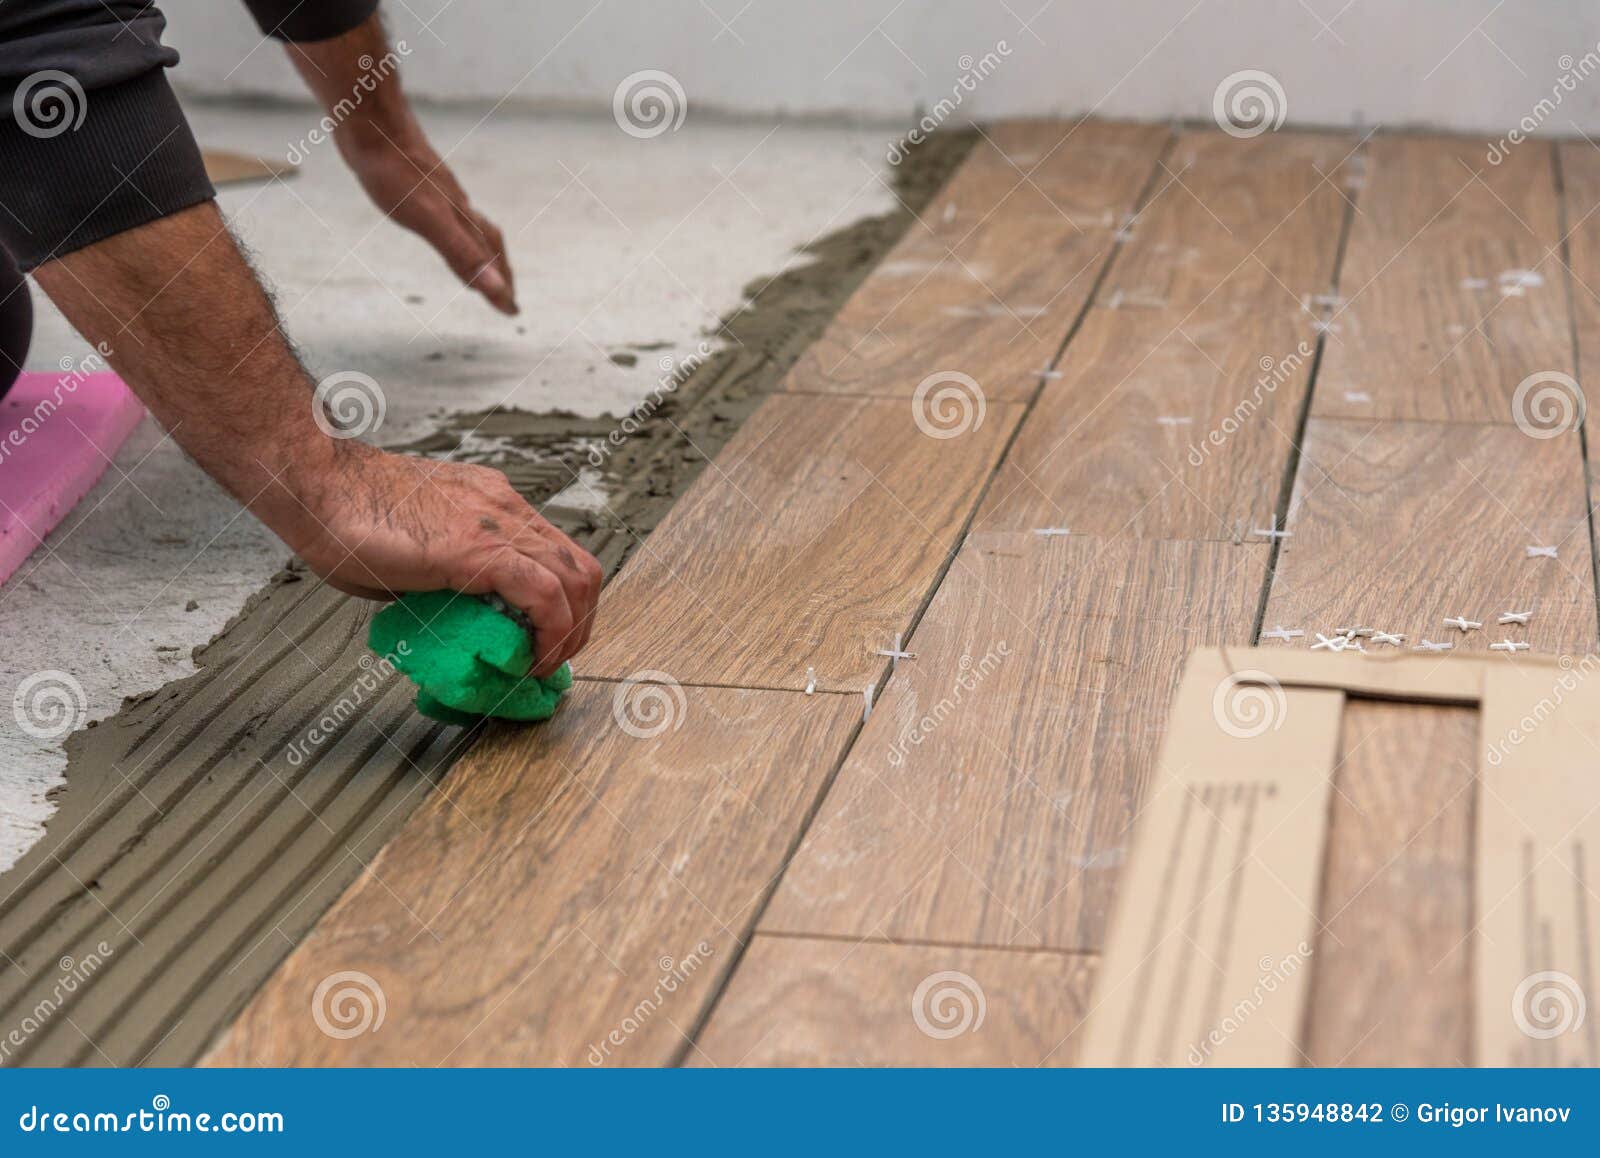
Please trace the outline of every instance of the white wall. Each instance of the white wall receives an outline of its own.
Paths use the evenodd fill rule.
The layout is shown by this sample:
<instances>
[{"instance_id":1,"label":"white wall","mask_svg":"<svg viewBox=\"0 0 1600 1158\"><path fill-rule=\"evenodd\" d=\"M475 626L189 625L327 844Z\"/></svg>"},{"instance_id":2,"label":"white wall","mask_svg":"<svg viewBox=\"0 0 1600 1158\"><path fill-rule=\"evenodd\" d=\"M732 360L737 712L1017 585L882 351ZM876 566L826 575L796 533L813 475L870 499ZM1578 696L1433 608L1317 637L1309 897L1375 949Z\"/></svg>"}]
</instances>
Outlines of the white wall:
<instances>
[{"instance_id":1,"label":"white wall","mask_svg":"<svg viewBox=\"0 0 1600 1158\"><path fill-rule=\"evenodd\" d=\"M1600 43L1600 3L1586 0L1088 0L384 0L394 34L411 48L403 70L414 93L438 100L508 101L523 106L608 107L620 79L640 69L664 69L683 85L690 108L750 114L834 114L901 122L953 92L963 55L980 58L1004 40L1011 53L962 103L961 115L982 118L1059 115L1092 110L1117 118L1207 118L1219 80L1238 69L1264 69L1282 83L1290 124L1423 125L1502 132L1558 91L1560 106L1540 118L1547 133L1600 132L1600 72L1560 91L1564 56L1580 60ZM176 79L190 93L298 95L298 87L275 45L262 45L242 6L211 0L165 0L171 42L185 54Z\"/></svg>"}]
</instances>

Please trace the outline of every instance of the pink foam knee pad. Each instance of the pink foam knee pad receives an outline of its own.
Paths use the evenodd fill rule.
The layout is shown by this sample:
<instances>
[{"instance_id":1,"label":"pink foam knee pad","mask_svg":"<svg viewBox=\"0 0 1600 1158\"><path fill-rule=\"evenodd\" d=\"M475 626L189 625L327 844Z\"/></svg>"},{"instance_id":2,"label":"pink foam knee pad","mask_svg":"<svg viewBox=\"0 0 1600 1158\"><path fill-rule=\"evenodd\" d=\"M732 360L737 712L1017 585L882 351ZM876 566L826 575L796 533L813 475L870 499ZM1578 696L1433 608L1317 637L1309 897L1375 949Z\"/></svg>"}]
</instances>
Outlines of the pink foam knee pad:
<instances>
[{"instance_id":1,"label":"pink foam knee pad","mask_svg":"<svg viewBox=\"0 0 1600 1158\"><path fill-rule=\"evenodd\" d=\"M100 372L91 374L24 373L0 402L0 584L7 580L92 487L145 413L142 405L115 373Z\"/></svg>"}]
</instances>

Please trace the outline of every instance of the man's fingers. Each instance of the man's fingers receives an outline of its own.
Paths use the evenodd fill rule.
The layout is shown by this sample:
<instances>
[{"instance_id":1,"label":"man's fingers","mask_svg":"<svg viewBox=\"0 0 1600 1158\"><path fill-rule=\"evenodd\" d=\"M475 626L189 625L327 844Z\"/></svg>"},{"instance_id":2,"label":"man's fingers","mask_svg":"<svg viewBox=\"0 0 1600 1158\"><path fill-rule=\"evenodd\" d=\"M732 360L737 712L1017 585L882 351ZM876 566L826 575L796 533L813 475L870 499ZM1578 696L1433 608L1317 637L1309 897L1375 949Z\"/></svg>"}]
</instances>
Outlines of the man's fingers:
<instances>
[{"instance_id":1,"label":"man's fingers","mask_svg":"<svg viewBox=\"0 0 1600 1158\"><path fill-rule=\"evenodd\" d=\"M552 632L545 637L555 667L572 658L580 649L587 636L586 627L592 616L592 600L581 574L566 566L565 562L549 549L547 542L537 536L519 535L515 541L518 550L530 563L555 579L560 585L570 617L566 627L559 633ZM546 625L535 620L535 625L542 633Z\"/></svg>"},{"instance_id":2,"label":"man's fingers","mask_svg":"<svg viewBox=\"0 0 1600 1158\"><path fill-rule=\"evenodd\" d=\"M487 239L477 229L470 226L452 206L442 212L428 214L418 223L418 230L441 255L454 273L466 284L484 295L495 307L508 314L514 313L516 308L510 283L496 262L497 255Z\"/></svg>"},{"instance_id":3,"label":"man's fingers","mask_svg":"<svg viewBox=\"0 0 1600 1158\"><path fill-rule=\"evenodd\" d=\"M574 628L574 619L563 584L550 570L525 555L508 549L490 570L495 593L528 616L535 629L533 675L542 677L552 675L561 665Z\"/></svg>"},{"instance_id":4,"label":"man's fingers","mask_svg":"<svg viewBox=\"0 0 1600 1158\"><path fill-rule=\"evenodd\" d=\"M485 241L492 253L494 267L504 279L507 289L507 296L513 313L519 312L515 299L515 280L511 265L506 253L505 241L501 230L482 214L468 207L461 210L474 228Z\"/></svg>"},{"instance_id":5,"label":"man's fingers","mask_svg":"<svg viewBox=\"0 0 1600 1158\"><path fill-rule=\"evenodd\" d=\"M562 660L569 660L586 645L591 633L603 575L598 562L588 553L555 528L533 514L531 508L525 508L519 515L512 539L520 551L556 575L562 584L575 622L574 629L562 649Z\"/></svg>"},{"instance_id":6,"label":"man's fingers","mask_svg":"<svg viewBox=\"0 0 1600 1158\"><path fill-rule=\"evenodd\" d=\"M577 573L580 578L584 611L579 614L574 650L574 654L588 645L596 617L600 593L603 583L603 572L597 560L588 552L566 540L577 560Z\"/></svg>"},{"instance_id":7,"label":"man's fingers","mask_svg":"<svg viewBox=\"0 0 1600 1158\"><path fill-rule=\"evenodd\" d=\"M491 258L473 275L463 279L468 285L477 290L496 308L508 316L515 315L518 311L511 285L496 262Z\"/></svg>"},{"instance_id":8,"label":"man's fingers","mask_svg":"<svg viewBox=\"0 0 1600 1158\"><path fill-rule=\"evenodd\" d=\"M590 585L574 554L565 548L556 547L553 551L556 557L552 569L561 581L574 622L561 650L561 658L564 663L577 654L586 643L592 626L597 588L591 590Z\"/></svg>"}]
</instances>

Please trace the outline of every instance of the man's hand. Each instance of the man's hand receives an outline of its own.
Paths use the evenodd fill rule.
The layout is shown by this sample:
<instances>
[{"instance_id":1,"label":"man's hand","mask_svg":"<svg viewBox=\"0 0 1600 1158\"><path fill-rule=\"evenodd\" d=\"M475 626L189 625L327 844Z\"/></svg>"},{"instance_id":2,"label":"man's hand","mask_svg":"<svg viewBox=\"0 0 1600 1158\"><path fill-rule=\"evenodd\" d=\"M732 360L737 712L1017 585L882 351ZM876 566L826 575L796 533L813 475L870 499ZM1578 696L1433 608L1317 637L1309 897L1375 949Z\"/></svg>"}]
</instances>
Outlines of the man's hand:
<instances>
[{"instance_id":1,"label":"man's hand","mask_svg":"<svg viewBox=\"0 0 1600 1158\"><path fill-rule=\"evenodd\" d=\"M399 224L417 233L436 249L459 278L506 314L516 314L514 279L500 230L470 204L465 191L428 141L401 88L395 56L389 48L377 14L345 35L326 40L288 44L286 49L302 78L337 123L332 136L342 155L378 208Z\"/></svg>"},{"instance_id":2,"label":"man's hand","mask_svg":"<svg viewBox=\"0 0 1600 1158\"><path fill-rule=\"evenodd\" d=\"M591 627L600 577L599 564L518 498L503 474L487 468L404 457L329 435L318 421L312 385L283 335L280 322L212 202L205 202L37 266L34 277L81 333L99 348L186 452L332 584L348 592L375 597L448 587L473 593L494 592L528 615L536 631L537 674L549 674L584 645Z\"/></svg>"},{"instance_id":3,"label":"man's hand","mask_svg":"<svg viewBox=\"0 0 1600 1158\"><path fill-rule=\"evenodd\" d=\"M517 314L513 276L500 229L470 205L465 191L419 130L408 140L394 140L386 134L348 142L341 151L375 205L397 223L415 232L432 245L462 282L481 293L494 307L509 315Z\"/></svg>"},{"instance_id":4,"label":"man's hand","mask_svg":"<svg viewBox=\"0 0 1600 1158\"><path fill-rule=\"evenodd\" d=\"M494 593L528 615L535 628L535 675L548 676L588 642L603 573L595 559L534 511L497 470L472 465L445 463L385 453L357 442L339 442L333 458L290 481L306 517L284 508L281 532L313 570L343 592L372 598L447 588L474 594Z\"/></svg>"}]
</instances>

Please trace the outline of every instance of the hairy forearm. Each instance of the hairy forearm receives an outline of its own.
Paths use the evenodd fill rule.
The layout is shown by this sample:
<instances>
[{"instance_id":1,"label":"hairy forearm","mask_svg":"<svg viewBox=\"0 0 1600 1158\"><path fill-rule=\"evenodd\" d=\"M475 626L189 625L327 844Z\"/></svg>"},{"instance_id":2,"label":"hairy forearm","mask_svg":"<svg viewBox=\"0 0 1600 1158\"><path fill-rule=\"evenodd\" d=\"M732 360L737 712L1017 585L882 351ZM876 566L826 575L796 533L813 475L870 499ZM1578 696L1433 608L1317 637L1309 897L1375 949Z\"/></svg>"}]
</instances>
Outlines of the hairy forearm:
<instances>
[{"instance_id":1,"label":"hairy forearm","mask_svg":"<svg viewBox=\"0 0 1600 1158\"><path fill-rule=\"evenodd\" d=\"M227 230L213 202L207 202L38 265L34 276L71 322L100 350L196 462L257 515L320 576L344 592L378 598L402 592L451 589L472 594L494 593L526 614L535 627L536 675L549 675L584 645L591 629L602 574L595 560L532 509L499 471L480 466L427 460L383 452L352 438L335 438L323 429L312 385L282 331L270 301Z\"/></svg>"},{"instance_id":2,"label":"hairy forearm","mask_svg":"<svg viewBox=\"0 0 1600 1158\"><path fill-rule=\"evenodd\" d=\"M186 453L293 546L310 531L304 491L318 474L327 475L337 448L314 420L312 385L280 328L275 312L212 202L206 202L36 267L34 278L79 331L107 355L109 361Z\"/></svg>"}]
</instances>

